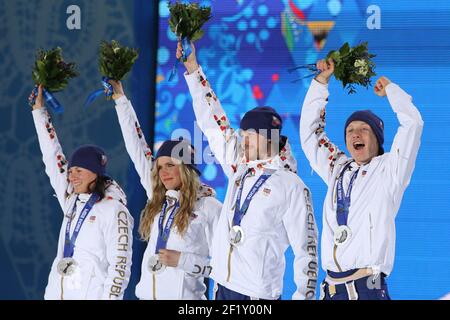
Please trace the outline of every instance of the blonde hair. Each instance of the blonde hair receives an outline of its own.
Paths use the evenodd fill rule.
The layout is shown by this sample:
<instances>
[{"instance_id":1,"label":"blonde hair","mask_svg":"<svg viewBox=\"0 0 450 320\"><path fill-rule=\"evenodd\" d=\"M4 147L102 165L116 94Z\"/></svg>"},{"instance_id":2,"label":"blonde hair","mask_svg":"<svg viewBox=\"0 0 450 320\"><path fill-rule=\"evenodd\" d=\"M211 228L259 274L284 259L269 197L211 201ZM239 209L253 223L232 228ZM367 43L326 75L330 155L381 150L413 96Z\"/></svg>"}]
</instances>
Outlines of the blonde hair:
<instances>
[{"instance_id":1,"label":"blonde hair","mask_svg":"<svg viewBox=\"0 0 450 320\"><path fill-rule=\"evenodd\" d=\"M175 215L174 224L179 234L183 236L187 229L190 217L194 209L195 204L197 200L197 195L200 185L200 181L197 173L191 168L182 163L176 164L180 171L181 186L180 189L179 209ZM153 186L152 199L148 201L141 213L139 228L139 233L142 240L147 241L149 240L152 226L156 216L161 212L165 199L165 195L167 190L159 178L159 171L155 160L151 177Z\"/></svg>"}]
</instances>

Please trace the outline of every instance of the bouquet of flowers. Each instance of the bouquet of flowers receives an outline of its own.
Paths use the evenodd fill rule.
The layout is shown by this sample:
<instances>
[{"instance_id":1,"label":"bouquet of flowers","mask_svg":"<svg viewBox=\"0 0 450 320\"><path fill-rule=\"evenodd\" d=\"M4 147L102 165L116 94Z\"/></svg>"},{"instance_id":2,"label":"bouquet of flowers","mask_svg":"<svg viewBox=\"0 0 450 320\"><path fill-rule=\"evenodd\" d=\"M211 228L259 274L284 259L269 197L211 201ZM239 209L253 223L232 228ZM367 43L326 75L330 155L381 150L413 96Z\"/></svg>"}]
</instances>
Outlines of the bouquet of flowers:
<instances>
[{"instance_id":1,"label":"bouquet of flowers","mask_svg":"<svg viewBox=\"0 0 450 320\"><path fill-rule=\"evenodd\" d=\"M122 46L118 41L112 40L111 42L103 41L101 42L99 50L99 69L102 76L102 82L103 89L100 89L90 94L85 104L86 106L90 104L100 95L104 92L106 95L107 99L110 99L113 93L112 85L107 81L112 80L120 81L127 75L138 58L139 54L137 49Z\"/></svg>"},{"instance_id":2,"label":"bouquet of flowers","mask_svg":"<svg viewBox=\"0 0 450 320\"><path fill-rule=\"evenodd\" d=\"M113 39L111 42L102 41L100 45L99 60L99 68L102 75L110 79L118 81L122 80L131 69L137 59L139 55L137 50L132 48L121 46L119 42Z\"/></svg>"},{"instance_id":3,"label":"bouquet of flowers","mask_svg":"<svg viewBox=\"0 0 450 320\"><path fill-rule=\"evenodd\" d=\"M182 39L186 38L190 41L195 41L201 39L205 33L201 28L211 17L211 7L201 7L196 3L181 3L178 1L173 4L168 3L170 14L169 23L170 29L176 34L178 39Z\"/></svg>"},{"instance_id":4,"label":"bouquet of flowers","mask_svg":"<svg viewBox=\"0 0 450 320\"><path fill-rule=\"evenodd\" d=\"M377 74L374 72L375 64L371 59L376 56L369 53L368 50L368 43L365 42L351 48L347 42L338 50L334 50L329 52L326 59L333 59L335 66L334 75L337 80L341 81L345 89L349 90L349 94L356 93L355 85L360 85L367 88L371 83L371 78ZM304 65L290 69L290 72L297 69L305 68L311 71L313 73L305 77L315 76L320 73L315 64L307 64L309 65Z\"/></svg>"},{"instance_id":5,"label":"bouquet of flowers","mask_svg":"<svg viewBox=\"0 0 450 320\"><path fill-rule=\"evenodd\" d=\"M38 85L42 85L44 88L43 92L45 100L48 106L52 108L54 112L59 113L63 112L63 107L56 99L53 94L54 93L62 90L67 86L70 79L79 75L75 70L76 66L74 62L69 63L65 62L62 56L62 50L59 46L50 50L46 51L39 49L36 56L36 60L32 72L32 78L35 84L35 87L32 92L29 99L29 104L33 105L37 96L37 89Z\"/></svg>"},{"instance_id":6,"label":"bouquet of flowers","mask_svg":"<svg viewBox=\"0 0 450 320\"><path fill-rule=\"evenodd\" d=\"M168 5L170 13L169 24L171 31L176 34L178 41L182 42L183 51L182 56L182 60L185 62L190 53L190 47L189 42L198 40L202 38L205 32L201 28L211 17L211 8L206 6L200 6L196 3L182 3L177 1L172 5L169 0ZM171 80L176 72L178 61L177 61L173 69L169 80Z\"/></svg>"}]
</instances>

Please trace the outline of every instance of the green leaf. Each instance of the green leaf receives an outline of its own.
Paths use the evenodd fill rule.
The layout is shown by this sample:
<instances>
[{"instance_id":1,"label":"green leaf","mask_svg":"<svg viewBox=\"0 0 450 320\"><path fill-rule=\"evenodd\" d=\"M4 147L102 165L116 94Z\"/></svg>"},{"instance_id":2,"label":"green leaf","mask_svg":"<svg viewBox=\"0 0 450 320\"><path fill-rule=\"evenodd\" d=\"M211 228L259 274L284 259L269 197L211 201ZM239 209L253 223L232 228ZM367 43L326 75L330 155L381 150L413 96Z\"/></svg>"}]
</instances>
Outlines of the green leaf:
<instances>
[{"instance_id":1,"label":"green leaf","mask_svg":"<svg viewBox=\"0 0 450 320\"><path fill-rule=\"evenodd\" d=\"M341 56L345 56L346 55L350 52L350 48L348 43L345 43L339 50Z\"/></svg>"},{"instance_id":2,"label":"green leaf","mask_svg":"<svg viewBox=\"0 0 450 320\"><path fill-rule=\"evenodd\" d=\"M203 30L199 30L197 31L192 35L191 40L192 41L196 41L202 38L204 34L204 31Z\"/></svg>"}]
</instances>

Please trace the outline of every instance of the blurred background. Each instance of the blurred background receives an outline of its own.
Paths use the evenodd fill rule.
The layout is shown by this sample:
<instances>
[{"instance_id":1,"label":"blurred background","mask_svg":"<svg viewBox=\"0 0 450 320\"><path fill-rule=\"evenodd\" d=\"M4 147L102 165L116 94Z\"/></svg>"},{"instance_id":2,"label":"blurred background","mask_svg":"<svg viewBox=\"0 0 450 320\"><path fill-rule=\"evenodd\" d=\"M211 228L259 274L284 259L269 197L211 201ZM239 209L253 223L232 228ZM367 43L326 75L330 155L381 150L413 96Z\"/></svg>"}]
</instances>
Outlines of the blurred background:
<instances>
[{"instance_id":1,"label":"blurred background","mask_svg":"<svg viewBox=\"0 0 450 320\"><path fill-rule=\"evenodd\" d=\"M299 175L312 191L316 217L320 232L322 224L322 205L327 187L310 167L300 147L298 128L300 111L310 80L293 81L308 74L301 70L289 74L288 69L324 58L328 52L349 41L350 46L368 40L370 52L375 54L377 76L385 75L411 95L425 122L422 142L411 183L405 193L397 219L396 259L393 272L388 279L392 299L438 299L450 291L450 171L445 163L450 157L448 124L450 120L450 2L446 0L423 1L353 0L203 0L198 3L212 6L212 19L204 26L205 36L196 43L198 59L235 128L246 111L256 106L270 105L279 111L284 120L283 133L289 137L299 165ZM0 207L0 275L2 283L0 299L42 299L51 263L56 253L57 239L63 217L45 172L27 99L33 87L31 72L37 48L63 47L65 60L77 62L80 74L57 98L66 107L63 114L53 116L54 125L66 156L81 144L94 143L103 147L109 155L109 172L126 190L129 206L137 225L146 197L125 149L112 101L101 98L86 109L83 105L88 94L101 86L97 62L98 46L101 40L118 39L122 44L139 48L140 56L132 72L124 82L125 91L135 107L148 143L156 148L161 141L182 136L190 139L204 156L203 160L211 159L206 141L198 136L190 97L181 65L173 81L168 80L175 62L176 36L169 30L167 1L139 0L53 1L18 1L0 0ZM387 100L377 97L372 90L358 87L356 94L349 95L336 80L331 80L326 133L344 150L343 129L346 118L357 109L371 109L385 120L385 149L389 150L399 124ZM219 166L202 162L203 180L216 188L219 200L223 200L227 182ZM135 299L134 290L140 275L141 258L146 245L138 239L135 227L132 277L124 298ZM292 251L286 251L286 268L283 299L289 299L295 289L292 270ZM74 25L73 14L79 10L79 26ZM319 281L325 277L321 269Z\"/></svg>"}]
</instances>

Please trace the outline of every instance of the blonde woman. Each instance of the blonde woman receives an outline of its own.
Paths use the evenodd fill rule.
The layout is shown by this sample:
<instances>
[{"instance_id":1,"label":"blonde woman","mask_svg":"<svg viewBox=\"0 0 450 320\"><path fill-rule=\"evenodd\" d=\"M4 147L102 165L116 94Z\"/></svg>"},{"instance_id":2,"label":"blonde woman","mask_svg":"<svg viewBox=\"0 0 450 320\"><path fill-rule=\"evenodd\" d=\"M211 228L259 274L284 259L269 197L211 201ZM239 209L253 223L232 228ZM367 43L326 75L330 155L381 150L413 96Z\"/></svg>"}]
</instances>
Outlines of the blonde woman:
<instances>
[{"instance_id":1,"label":"blonde woman","mask_svg":"<svg viewBox=\"0 0 450 320\"><path fill-rule=\"evenodd\" d=\"M126 97L120 82L110 81L114 89L113 99L115 100L118 117L127 150L141 179L141 183L146 191L148 199L147 205L142 212L139 228L140 237L148 243L143 258L140 281L136 288L136 296L140 299L190 299L206 299L204 277L208 277L210 273L209 258L212 235L222 207L221 203L215 199L215 193L213 189L201 183L199 179L200 173L194 162L194 151L191 145L185 141L168 140L163 143L154 159L140 128L139 123L130 101Z\"/></svg>"}]
</instances>

